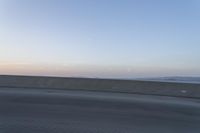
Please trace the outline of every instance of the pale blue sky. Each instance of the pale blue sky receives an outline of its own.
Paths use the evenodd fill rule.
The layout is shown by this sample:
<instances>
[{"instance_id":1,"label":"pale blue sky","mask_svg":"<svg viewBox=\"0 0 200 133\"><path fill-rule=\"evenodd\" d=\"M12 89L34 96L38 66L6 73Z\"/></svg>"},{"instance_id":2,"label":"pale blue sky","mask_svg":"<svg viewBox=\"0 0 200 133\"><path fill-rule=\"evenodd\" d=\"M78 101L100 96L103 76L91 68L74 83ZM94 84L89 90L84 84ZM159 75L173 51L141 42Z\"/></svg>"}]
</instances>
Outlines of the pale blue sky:
<instances>
[{"instance_id":1,"label":"pale blue sky","mask_svg":"<svg viewBox=\"0 0 200 133\"><path fill-rule=\"evenodd\" d=\"M43 75L70 76L112 77L121 78L147 77L164 76L200 76L200 0L0 0L0 74L20 74Z\"/></svg>"}]
</instances>

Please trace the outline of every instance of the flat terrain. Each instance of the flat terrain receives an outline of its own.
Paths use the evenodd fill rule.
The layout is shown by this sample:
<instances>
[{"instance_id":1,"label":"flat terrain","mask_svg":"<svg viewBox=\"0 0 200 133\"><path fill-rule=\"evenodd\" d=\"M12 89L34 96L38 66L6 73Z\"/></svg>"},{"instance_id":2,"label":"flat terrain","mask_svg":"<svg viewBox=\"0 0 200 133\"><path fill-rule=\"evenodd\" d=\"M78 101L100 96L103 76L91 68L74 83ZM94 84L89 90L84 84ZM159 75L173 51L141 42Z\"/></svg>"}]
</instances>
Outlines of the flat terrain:
<instances>
[{"instance_id":1,"label":"flat terrain","mask_svg":"<svg viewBox=\"0 0 200 133\"><path fill-rule=\"evenodd\" d=\"M53 88L51 89L68 90L85 90L90 91L119 92L137 94L142 94L162 96L168 96L194 98L199 98L200 100L200 84L178 83L159 82L151 81L146 81L128 80L106 79L89 78L57 77L33 76L26 76L6 75L0 75L0 87L7 87L28 88L33 88L48 89Z\"/></svg>"},{"instance_id":2,"label":"flat terrain","mask_svg":"<svg viewBox=\"0 0 200 133\"><path fill-rule=\"evenodd\" d=\"M130 94L111 93L82 91L75 91L59 90L15 88L0 88L0 133L200 133L200 100L196 99L178 98Z\"/></svg>"}]
</instances>

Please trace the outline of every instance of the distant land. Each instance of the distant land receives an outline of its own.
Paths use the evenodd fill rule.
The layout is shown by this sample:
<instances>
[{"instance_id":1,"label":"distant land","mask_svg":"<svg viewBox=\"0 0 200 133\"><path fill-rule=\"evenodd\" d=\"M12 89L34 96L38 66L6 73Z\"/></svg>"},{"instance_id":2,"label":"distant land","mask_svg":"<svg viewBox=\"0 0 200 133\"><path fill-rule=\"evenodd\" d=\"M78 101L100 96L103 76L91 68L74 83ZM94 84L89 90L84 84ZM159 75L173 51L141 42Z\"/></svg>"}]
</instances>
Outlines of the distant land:
<instances>
[{"instance_id":1,"label":"distant land","mask_svg":"<svg viewBox=\"0 0 200 133\"><path fill-rule=\"evenodd\" d=\"M163 77L149 78L137 78L137 80L146 81L154 81L165 82L169 82L184 83L191 83L200 84L200 77L183 77L177 76L173 76L171 77Z\"/></svg>"}]
</instances>

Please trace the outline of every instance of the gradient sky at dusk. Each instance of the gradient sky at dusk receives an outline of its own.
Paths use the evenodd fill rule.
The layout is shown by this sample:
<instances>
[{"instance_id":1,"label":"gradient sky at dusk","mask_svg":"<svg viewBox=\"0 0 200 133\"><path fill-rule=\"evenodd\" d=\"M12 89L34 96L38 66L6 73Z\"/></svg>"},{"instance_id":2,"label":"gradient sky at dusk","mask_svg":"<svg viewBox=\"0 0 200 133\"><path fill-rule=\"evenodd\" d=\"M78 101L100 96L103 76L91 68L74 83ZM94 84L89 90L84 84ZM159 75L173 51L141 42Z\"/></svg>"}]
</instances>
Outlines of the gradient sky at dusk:
<instances>
[{"instance_id":1,"label":"gradient sky at dusk","mask_svg":"<svg viewBox=\"0 0 200 133\"><path fill-rule=\"evenodd\" d=\"M0 0L0 74L15 74L38 75L67 76L78 76L116 78L153 77L162 76L200 76L200 0Z\"/></svg>"}]
</instances>

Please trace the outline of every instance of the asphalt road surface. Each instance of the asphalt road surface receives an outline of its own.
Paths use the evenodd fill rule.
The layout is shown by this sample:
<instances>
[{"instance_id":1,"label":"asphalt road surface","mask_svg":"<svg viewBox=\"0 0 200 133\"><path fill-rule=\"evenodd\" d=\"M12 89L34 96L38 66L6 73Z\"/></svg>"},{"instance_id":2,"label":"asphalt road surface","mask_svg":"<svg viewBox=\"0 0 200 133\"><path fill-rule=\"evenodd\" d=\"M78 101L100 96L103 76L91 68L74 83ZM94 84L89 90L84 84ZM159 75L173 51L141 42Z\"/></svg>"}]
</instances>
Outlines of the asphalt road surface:
<instances>
[{"instance_id":1,"label":"asphalt road surface","mask_svg":"<svg viewBox=\"0 0 200 133\"><path fill-rule=\"evenodd\" d=\"M177 98L156 96L113 93L79 91L70 91L58 90L15 88L0 88L0 133L200 133L200 100L196 99Z\"/></svg>"}]
</instances>

